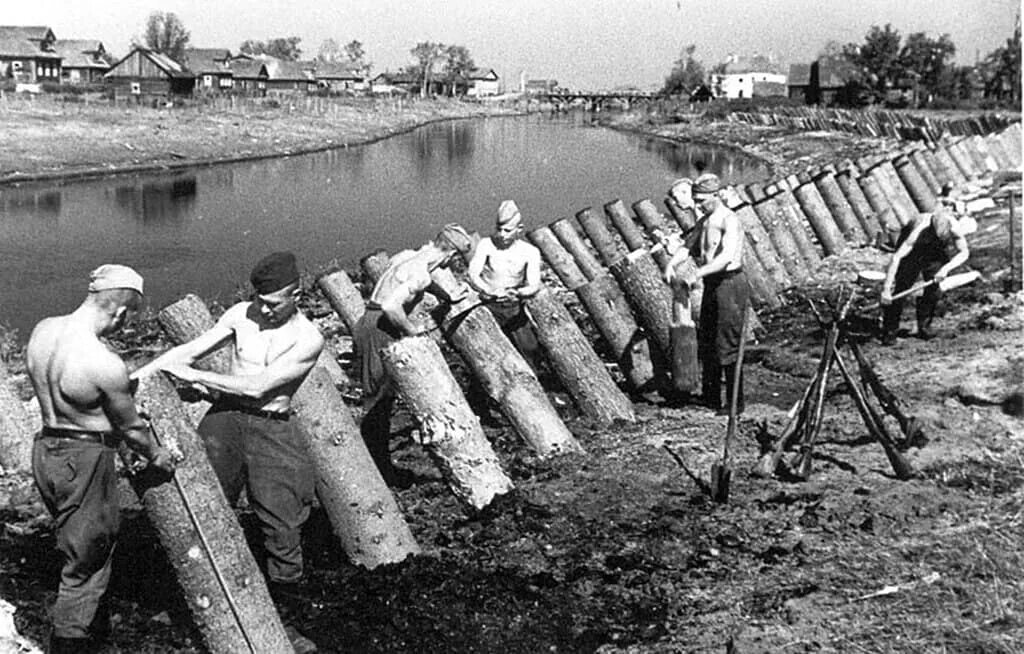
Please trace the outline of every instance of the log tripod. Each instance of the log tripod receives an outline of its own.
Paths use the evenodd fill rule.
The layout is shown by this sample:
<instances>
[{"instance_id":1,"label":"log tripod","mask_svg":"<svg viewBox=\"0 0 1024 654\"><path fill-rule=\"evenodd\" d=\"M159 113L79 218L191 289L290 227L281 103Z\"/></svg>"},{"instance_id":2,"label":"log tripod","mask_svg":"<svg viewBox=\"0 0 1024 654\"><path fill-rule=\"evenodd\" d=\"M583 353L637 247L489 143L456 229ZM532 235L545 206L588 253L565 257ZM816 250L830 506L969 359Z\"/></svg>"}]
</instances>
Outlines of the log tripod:
<instances>
[{"instance_id":1,"label":"log tripod","mask_svg":"<svg viewBox=\"0 0 1024 654\"><path fill-rule=\"evenodd\" d=\"M827 334L823 353L814 377L787 415L788 421L773 448L762 456L751 472L756 476L769 477L779 471L784 453L788 448L796 446L797 452L785 466L784 473L793 478L805 480L810 476L814 448L821 426L828 377L834 363L839 370L869 433L883 448L897 479L904 480L912 478L916 473L901 452L911 446L923 444L924 439L917 421L905 413L898 399L882 382L847 331L846 326L847 314L856 292L841 287L834 302L830 302L833 313L832 320L826 320L809 299L810 308ZM868 389L885 412L898 420L903 437L898 441L890 434L879 412L872 403ZM843 358L839 348L846 343L857 360L861 380L855 379Z\"/></svg>"}]
</instances>

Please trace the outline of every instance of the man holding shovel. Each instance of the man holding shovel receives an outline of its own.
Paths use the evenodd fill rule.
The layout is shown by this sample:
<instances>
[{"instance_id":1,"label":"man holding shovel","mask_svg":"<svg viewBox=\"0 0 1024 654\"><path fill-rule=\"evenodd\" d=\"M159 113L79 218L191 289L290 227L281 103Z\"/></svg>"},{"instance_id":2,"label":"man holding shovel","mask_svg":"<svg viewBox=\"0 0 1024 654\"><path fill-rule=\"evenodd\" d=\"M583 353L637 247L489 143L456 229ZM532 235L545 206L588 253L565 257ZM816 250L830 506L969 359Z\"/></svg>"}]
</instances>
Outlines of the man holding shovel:
<instances>
[{"instance_id":1,"label":"man holding shovel","mask_svg":"<svg viewBox=\"0 0 1024 654\"><path fill-rule=\"evenodd\" d=\"M903 299L893 297L910 288L919 275L928 283L916 304L917 336L925 341L936 336L931 326L942 290L939 285L953 270L967 261L969 254L966 236L976 230L977 223L969 216L957 216L955 211L956 199L948 183L942 189L939 206L933 213L920 215L918 219L904 227L897 242L897 248L888 267L880 298L882 309L882 343L887 346L895 344L903 307Z\"/></svg>"}]
</instances>

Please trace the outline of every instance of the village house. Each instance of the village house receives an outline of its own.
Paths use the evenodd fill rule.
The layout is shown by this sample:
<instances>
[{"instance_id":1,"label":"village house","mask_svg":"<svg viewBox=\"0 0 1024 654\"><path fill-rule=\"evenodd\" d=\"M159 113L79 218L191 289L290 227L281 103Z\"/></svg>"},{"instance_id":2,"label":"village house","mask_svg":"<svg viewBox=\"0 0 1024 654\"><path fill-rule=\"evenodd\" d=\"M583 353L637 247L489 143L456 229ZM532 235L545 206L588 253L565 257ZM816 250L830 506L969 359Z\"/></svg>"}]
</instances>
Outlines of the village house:
<instances>
[{"instance_id":1,"label":"village house","mask_svg":"<svg viewBox=\"0 0 1024 654\"><path fill-rule=\"evenodd\" d=\"M103 78L113 90L116 96L133 96L145 99L165 99L174 96L188 96L192 94L195 83L195 76L185 66L162 53L137 45L129 54L113 65Z\"/></svg>"},{"instance_id":2,"label":"village house","mask_svg":"<svg viewBox=\"0 0 1024 654\"><path fill-rule=\"evenodd\" d=\"M246 56L232 58L228 65L232 72L233 86L233 92L251 95L265 95L268 76L265 63Z\"/></svg>"},{"instance_id":3,"label":"village house","mask_svg":"<svg viewBox=\"0 0 1024 654\"><path fill-rule=\"evenodd\" d=\"M475 68L466 75L467 88L465 94L469 97L484 97L497 95L499 92L499 78L496 72L491 68Z\"/></svg>"},{"instance_id":4,"label":"village house","mask_svg":"<svg viewBox=\"0 0 1024 654\"><path fill-rule=\"evenodd\" d=\"M818 104L826 106L837 104L848 104L851 99L847 97L849 90L848 84L852 73L848 65L833 60L816 60L809 64L794 64L790 66L787 87L788 98L810 104Z\"/></svg>"},{"instance_id":5,"label":"village house","mask_svg":"<svg viewBox=\"0 0 1024 654\"><path fill-rule=\"evenodd\" d=\"M370 86L370 92L374 94L395 95L404 95L413 92L418 92L422 81L409 74L404 72L398 73L382 72L371 79Z\"/></svg>"},{"instance_id":6,"label":"village house","mask_svg":"<svg viewBox=\"0 0 1024 654\"><path fill-rule=\"evenodd\" d=\"M318 88L336 92L341 91L358 91L365 90L366 86L365 77L349 63L337 62L315 62L314 75Z\"/></svg>"},{"instance_id":7,"label":"village house","mask_svg":"<svg viewBox=\"0 0 1024 654\"><path fill-rule=\"evenodd\" d=\"M103 82L103 75L111 68L111 59L102 42L97 40L81 39L56 39L55 44L56 51L61 57L61 82L68 84L85 84Z\"/></svg>"},{"instance_id":8,"label":"village house","mask_svg":"<svg viewBox=\"0 0 1024 654\"><path fill-rule=\"evenodd\" d=\"M195 91L200 92L216 92L227 91L233 88L233 72L228 62L232 60L230 50L219 48L186 48L183 53L182 64L195 75Z\"/></svg>"},{"instance_id":9,"label":"village house","mask_svg":"<svg viewBox=\"0 0 1024 654\"><path fill-rule=\"evenodd\" d=\"M751 57L741 57L729 54L720 71L711 75L711 87L716 97L732 99L773 96L785 97L787 78L773 58L759 55Z\"/></svg>"},{"instance_id":10,"label":"village house","mask_svg":"<svg viewBox=\"0 0 1024 654\"><path fill-rule=\"evenodd\" d=\"M284 94L307 93L316 90L316 79L313 72L315 66L313 62L301 61L286 61L262 55L253 58L254 60L263 62L267 73L266 86L267 94L280 95Z\"/></svg>"},{"instance_id":11,"label":"village house","mask_svg":"<svg viewBox=\"0 0 1024 654\"><path fill-rule=\"evenodd\" d=\"M17 83L41 83L46 82L59 83L61 78L61 56L57 51L55 46L56 38L52 30L45 26L0 26L0 78L12 80Z\"/></svg>"}]
</instances>

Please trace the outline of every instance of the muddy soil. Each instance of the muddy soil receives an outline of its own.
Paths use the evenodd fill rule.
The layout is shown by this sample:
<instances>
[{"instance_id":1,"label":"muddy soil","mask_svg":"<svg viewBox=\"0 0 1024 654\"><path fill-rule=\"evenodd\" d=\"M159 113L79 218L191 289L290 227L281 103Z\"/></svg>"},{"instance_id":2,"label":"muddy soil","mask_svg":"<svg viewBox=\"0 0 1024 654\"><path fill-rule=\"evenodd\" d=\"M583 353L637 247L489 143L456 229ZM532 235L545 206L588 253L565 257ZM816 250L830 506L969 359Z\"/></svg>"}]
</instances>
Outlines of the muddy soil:
<instances>
[{"instance_id":1,"label":"muddy soil","mask_svg":"<svg viewBox=\"0 0 1024 654\"><path fill-rule=\"evenodd\" d=\"M727 420L703 408L638 401L639 423L598 430L561 407L586 454L539 462L502 420L485 428L517 490L477 515L467 515L446 489L439 474L412 439L409 418L400 414L394 425L393 454L406 479L395 494L425 554L413 560L369 572L347 563L320 510L307 523L303 541L309 564L291 620L326 652L746 652L1023 652L1024 648L1024 428L1020 412L1024 388L1024 294L1003 292L1007 277L1006 208L1002 206L978 216L981 229L971 237L972 265L984 279L949 294L942 303L938 338L926 342L913 337L912 308L905 311L904 333L894 348L878 345L871 297L858 299L850 337L861 341L868 360L923 426L926 439L904 452L918 475L908 481L897 481L880 446L871 440L844 385L832 375L810 480L754 478L747 473L812 378L825 335L805 306L808 298L827 311L827 301L863 267L884 267L885 255L867 248L825 261L815 284L792 295L786 307L762 317L766 331L746 369L747 409L739 423L729 504L714 504L662 448L666 443L704 480L719 455ZM126 498L123 532L110 589L115 631L104 652L204 652L177 593L176 582L144 515ZM28 480L8 476L0 503L0 596L16 607L15 622L22 635L42 641L58 577L52 529ZM307 309L329 322L323 303L312 297ZM253 516L242 508L239 518L251 529Z\"/></svg>"}]
</instances>

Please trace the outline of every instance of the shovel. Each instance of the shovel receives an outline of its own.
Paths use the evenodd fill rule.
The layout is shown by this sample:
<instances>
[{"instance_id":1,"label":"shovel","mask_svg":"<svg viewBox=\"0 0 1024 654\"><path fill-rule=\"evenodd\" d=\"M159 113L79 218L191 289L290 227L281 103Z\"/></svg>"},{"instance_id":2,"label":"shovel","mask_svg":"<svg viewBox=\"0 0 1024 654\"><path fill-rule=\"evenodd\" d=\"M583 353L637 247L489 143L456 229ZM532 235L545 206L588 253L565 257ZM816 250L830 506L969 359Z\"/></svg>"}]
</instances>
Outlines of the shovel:
<instances>
[{"instance_id":1,"label":"shovel","mask_svg":"<svg viewBox=\"0 0 1024 654\"><path fill-rule=\"evenodd\" d=\"M729 466L729 448L737 426L737 398L741 379L743 373L742 368L747 332L749 307L745 307L743 312L736 366L730 397L727 428L721 461L712 465L711 472L711 490L712 499L719 503L727 503L731 476L731 470Z\"/></svg>"},{"instance_id":2,"label":"shovel","mask_svg":"<svg viewBox=\"0 0 1024 654\"><path fill-rule=\"evenodd\" d=\"M963 286L979 279L982 275L977 271L970 271L947 276L947 277L941 281L937 282L940 290L944 292ZM924 289L936 283L935 278L918 284L898 293L894 294L891 299L894 301Z\"/></svg>"}]
</instances>

